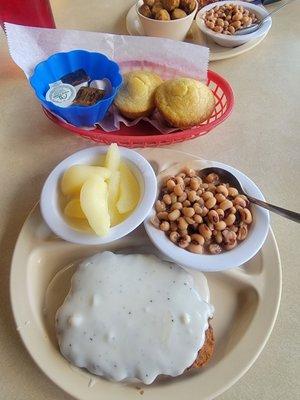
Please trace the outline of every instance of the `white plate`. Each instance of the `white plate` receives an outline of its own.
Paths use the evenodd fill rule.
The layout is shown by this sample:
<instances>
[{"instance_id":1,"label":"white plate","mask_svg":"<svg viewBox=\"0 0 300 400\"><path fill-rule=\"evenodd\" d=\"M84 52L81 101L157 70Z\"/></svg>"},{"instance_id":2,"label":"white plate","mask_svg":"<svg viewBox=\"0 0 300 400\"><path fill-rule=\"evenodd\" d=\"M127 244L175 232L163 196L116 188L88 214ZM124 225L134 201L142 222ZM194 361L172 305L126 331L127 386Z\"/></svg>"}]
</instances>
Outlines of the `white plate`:
<instances>
[{"instance_id":1,"label":"white plate","mask_svg":"<svg viewBox=\"0 0 300 400\"><path fill-rule=\"evenodd\" d=\"M188 34L186 40L187 42L200 45L209 47L210 53L209 60L214 61L221 60L234 57L244 53L250 50L256 46L266 37L267 33L263 36L237 47L233 48L227 48L217 45L214 41L210 40L207 36L202 33L194 21ZM126 17L126 28L129 34L135 36L140 36L144 35L142 27L138 18L134 4L129 10Z\"/></svg>"},{"instance_id":2,"label":"white plate","mask_svg":"<svg viewBox=\"0 0 300 400\"><path fill-rule=\"evenodd\" d=\"M174 379L167 379L148 386L120 383L109 382L70 365L59 352L54 331L54 314L66 294L69 285L72 268L60 272L65 267L84 257L105 249L120 251L132 250L138 252L155 252L142 227L126 237L108 245L96 246L85 246L65 242L54 236L43 221L37 206L25 221L16 245L11 268L11 300L17 328L27 349L37 364L49 378L69 394L80 400L121 400L141 399L140 390L144 390L143 399L150 400L180 400L186 397L190 400L206 400L214 398L235 383L252 365L262 350L273 328L278 310L281 292L281 270L278 249L272 232L270 232L264 246L257 255L244 266L234 270L207 274L211 295L211 301L216 310L212 324L216 339L216 348L214 356L207 366ZM183 162L190 156L184 153L161 149L147 149L140 151L157 170L162 170L175 161Z\"/></svg>"}]
</instances>

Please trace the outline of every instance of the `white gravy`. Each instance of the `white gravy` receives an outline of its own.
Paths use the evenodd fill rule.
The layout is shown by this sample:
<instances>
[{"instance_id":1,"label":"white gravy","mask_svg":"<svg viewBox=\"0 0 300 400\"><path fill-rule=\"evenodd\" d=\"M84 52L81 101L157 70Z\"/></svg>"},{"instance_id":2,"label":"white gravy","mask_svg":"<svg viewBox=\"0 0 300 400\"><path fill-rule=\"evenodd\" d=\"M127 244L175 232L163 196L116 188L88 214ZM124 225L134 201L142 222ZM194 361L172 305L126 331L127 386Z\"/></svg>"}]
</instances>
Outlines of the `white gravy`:
<instances>
[{"instance_id":1,"label":"white gravy","mask_svg":"<svg viewBox=\"0 0 300 400\"><path fill-rule=\"evenodd\" d=\"M199 349L203 346L209 318L213 316L213 307L201 298L194 286L193 277L183 269L170 262L162 261L154 255L119 255L106 251L87 259L81 263L73 277L70 291L56 315L56 329L61 352L71 363L79 367L84 367L95 374L119 381L135 377L146 384L152 383L158 375L163 374L171 376L178 376L195 361Z\"/></svg>"}]
</instances>

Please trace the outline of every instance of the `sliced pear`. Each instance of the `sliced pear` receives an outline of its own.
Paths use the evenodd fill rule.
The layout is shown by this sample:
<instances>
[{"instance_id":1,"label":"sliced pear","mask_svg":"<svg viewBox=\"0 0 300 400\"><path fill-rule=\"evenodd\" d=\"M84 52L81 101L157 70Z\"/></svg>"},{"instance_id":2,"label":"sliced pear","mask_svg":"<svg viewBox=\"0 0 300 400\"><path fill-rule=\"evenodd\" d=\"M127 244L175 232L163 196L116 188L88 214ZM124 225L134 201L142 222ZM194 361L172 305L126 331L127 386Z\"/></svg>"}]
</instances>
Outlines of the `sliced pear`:
<instances>
[{"instance_id":1,"label":"sliced pear","mask_svg":"<svg viewBox=\"0 0 300 400\"><path fill-rule=\"evenodd\" d=\"M62 193L65 195L70 195L79 194L83 184L87 180L93 175L101 177L104 179L108 179L111 173L107 168L103 167L84 165L73 165L67 170L65 172L62 179L61 186Z\"/></svg>"},{"instance_id":2,"label":"sliced pear","mask_svg":"<svg viewBox=\"0 0 300 400\"><path fill-rule=\"evenodd\" d=\"M139 185L134 175L130 169L123 161L120 165L120 194L119 199L116 205L119 213L123 214L133 210L137 206L140 196L140 190Z\"/></svg>"},{"instance_id":3,"label":"sliced pear","mask_svg":"<svg viewBox=\"0 0 300 400\"><path fill-rule=\"evenodd\" d=\"M79 199L73 199L69 201L64 210L64 214L68 217L71 218L82 219L86 219L85 215L82 210Z\"/></svg>"},{"instance_id":4,"label":"sliced pear","mask_svg":"<svg viewBox=\"0 0 300 400\"><path fill-rule=\"evenodd\" d=\"M111 171L117 171L119 168L121 157L119 149L117 144L115 143L114 143L110 145L107 152L105 160L105 167L109 169Z\"/></svg>"},{"instance_id":5,"label":"sliced pear","mask_svg":"<svg viewBox=\"0 0 300 400\"><path fill-rule=\"evenodd\" d=\"M120 172L118 171L113 171L108 181L108 206L111 222L111 226L114 226L120 223L121 219L122 219L116 207L116 204L119 197L120 189Z\"/></svg>"},{"instance_id":6,"label":"sliced pear","mask_svg":"<svg viewBox=\"0 0 300 400\"><path fill-rule=\"evenodd\" d=\"M108 210L108 192L107 185L103 178L94 175L89 178L83 185L81 189L80 196L80 201L81 207L91 227L97 235L104 236L108 234L110 226L110 218Z\"/></svg>"}]
</instances>

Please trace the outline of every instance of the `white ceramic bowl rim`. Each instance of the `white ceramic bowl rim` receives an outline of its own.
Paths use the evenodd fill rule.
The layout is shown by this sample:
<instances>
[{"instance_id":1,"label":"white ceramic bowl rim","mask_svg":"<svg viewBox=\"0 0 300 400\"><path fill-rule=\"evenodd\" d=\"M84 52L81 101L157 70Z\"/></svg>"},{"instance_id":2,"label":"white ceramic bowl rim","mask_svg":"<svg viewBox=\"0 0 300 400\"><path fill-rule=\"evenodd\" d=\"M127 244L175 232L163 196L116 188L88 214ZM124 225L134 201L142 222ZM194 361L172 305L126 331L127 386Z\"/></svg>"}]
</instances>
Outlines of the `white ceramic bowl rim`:
<instances>
[{"instance_id":1,"label":"white ceramic bowl rim","mask_svg":"<svg viewBox=\"0 0 300 400\"><path fill-rule=\"evenodd\" d=\"M191 18L191 16L195 15L198 10L199 6L198 1L196 1L196 6L194 10L189 14L185 17L179 19L169 20L158 20L151 18L147 17L143 15L139 12L139 8L142 4L141 5L141 0L138 0L136 3L136 11L139 16L148 20L156 21L154 22L157 23L178 23L178 21L183 21L189 18Z\"/></svg>"},{"instance_id":2,"label":"white ceramic bowl rim","mask_svg":"<svg viewBox=\"0 0 300 400\"><path fill-rule=\"evenodd\" d=\"M200 255L191 253L185 250L180 248L171 242L165 233L154 227L151 222L151 217L155 215L154 208L144 223L145 228L149 237L153 243L160 251L180 265L190 268L206 272L215 271L219 271L240 266L249 260L259 251L266 239L269 229L269 212L262 208L251 204L252 208L255 208L255 212L256 216L249 230L249 234L245 241L239 243L236 248L226 252L223 252L217 255L202 254ZM220 167L227 170L235 175L240 181L249 195L265 201L263 194L259 188L243 173L232 167L222 163L212 161L198 160L207 162L207 167L212 166ZM192 161L197 162L197 160L190 160Z\"/></svg>"},{"instance_id":3,"label":"white ceramic bowl rim","mask_svg":"<svg viewBox=\"0 0 300 400\"><path fill-rule=\"evenodd\" d=\"M231 41L245 39L245 41L249 41L249 40L257 38L265 34L269 29L272 23L271 17L267 18L263 24L257 31L244 35L225 35L221 33L217 33L210 29L206 27L203 18L202 20L202 15L207 11L215 7L216 6L220 6L227 3L232 3L232 1L221 1L212 3L200 9L197 15L196 19L198 23L201 30L205 33L212 36L226 40L227 39ZM254 10L258 14L262 17L264 17L269 13L263 6L259 6L254 4L242 1L233 1L238 5L242 5L246 8Z\"/></svg>"},{"instance_id":4,"label":"white ceramic bowl rim","mask_svg":"<svg viewBox=\"0 0 300 400\"><path fill-rule=\"evenodd\" d=\"M66 158L55 167L47 178L42 190L40 206L43 218L52 231L57 235L67 241L79 244L94 245L108 243L118 239L128 234L144 221L152 207L156 197L157 182L155 174L151 166L145 158L135 151L125 148L120 147L121 157L137 168L144 182L144 190L141 194L139 203L133 213L121 223L111 228L108 235L104 237L100 237L95 234L82 232L76 230L71 227L63 217L62 212L57 204L57 196L59 188L59 182L64 171L73 164L89 164L86 160L91 159L106 153L108 146L95 146L77 152Z\"/></svg>"}]
</instances>

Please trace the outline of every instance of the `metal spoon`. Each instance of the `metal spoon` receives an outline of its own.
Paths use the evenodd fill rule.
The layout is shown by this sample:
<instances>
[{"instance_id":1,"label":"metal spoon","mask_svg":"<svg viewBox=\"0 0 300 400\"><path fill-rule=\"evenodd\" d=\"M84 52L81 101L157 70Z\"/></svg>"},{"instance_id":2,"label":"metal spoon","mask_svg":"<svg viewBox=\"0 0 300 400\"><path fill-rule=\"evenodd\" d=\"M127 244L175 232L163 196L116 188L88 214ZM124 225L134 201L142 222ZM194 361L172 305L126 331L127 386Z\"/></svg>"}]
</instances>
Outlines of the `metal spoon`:
<instances>
[{"instance_id":1,"label":"metal spoon","mask_svg":"<svg viewBox=\"0 0 300 400\"><path fill-rule=\"evenodd\" d=\"M200 177L204 177L211 173L216 173L220 177L221 181L228 183L234 187L238 190L240 194L244 194L250 202L255 204L268 210L276 213L284 217L292 220L299 223L300 221L300 214L271 204L265 202L261 200L255 198L246 193L244 189L238 179L231 173L221 168L215 167L211 167L203 169L199 172Z\"/></svg>"},{"instance_id":2,"label":"metal spoon","mask_svg":"<svg viewBox=\"0 0 300 400\"><path fill-rule=\"evenodd\" d=\"M275 13L285 6L295 0L290 0L281 5L271 12L266 15L259 23L252 24L251 26L237 30L234 34L235 35L245 35L254 32L260 28L263 24L270 16L271 15Z\"/></svg>"}]
</instances>

